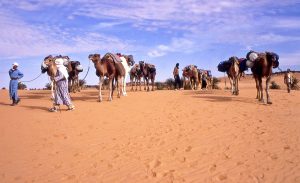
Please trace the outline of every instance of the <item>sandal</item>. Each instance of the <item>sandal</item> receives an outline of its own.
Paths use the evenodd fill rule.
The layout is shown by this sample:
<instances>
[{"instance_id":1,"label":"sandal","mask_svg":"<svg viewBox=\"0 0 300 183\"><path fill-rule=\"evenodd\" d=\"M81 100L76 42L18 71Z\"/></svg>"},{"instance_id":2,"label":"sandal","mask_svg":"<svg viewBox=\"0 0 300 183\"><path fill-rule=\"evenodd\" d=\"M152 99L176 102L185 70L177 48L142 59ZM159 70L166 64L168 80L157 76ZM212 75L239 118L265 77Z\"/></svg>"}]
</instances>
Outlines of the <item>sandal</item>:
<instances>
[{"instance_id":1,"label":"sandal","mask_svg":"<svg viewBox=\"0 0 300 183\"><path fill-rule=\"evenodd\" d=\"M71 105L67 107L69 108L66 110L71 111L75 109L75 106Z\"/></svg>"},{"instance_id":2,"label":"sandal","mask_svg":"<svg viewBox=\"0 0 300 183\"><path fill-rule=\"evenodd\" d=\"M54 108L50 108L49 111L50 112L57 112L57 111L56 107L52 107Z\"/></svg>"}]
</instances>

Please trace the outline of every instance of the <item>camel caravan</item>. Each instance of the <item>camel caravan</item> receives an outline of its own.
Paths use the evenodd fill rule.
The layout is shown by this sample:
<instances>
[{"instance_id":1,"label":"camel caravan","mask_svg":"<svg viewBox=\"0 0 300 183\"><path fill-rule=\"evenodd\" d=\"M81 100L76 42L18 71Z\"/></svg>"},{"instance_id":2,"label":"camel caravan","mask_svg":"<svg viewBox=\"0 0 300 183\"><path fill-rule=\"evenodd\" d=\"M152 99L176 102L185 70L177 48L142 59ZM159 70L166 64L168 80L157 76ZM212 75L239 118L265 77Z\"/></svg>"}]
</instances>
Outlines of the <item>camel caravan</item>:
<instances>
[{"instance_id":1,"label":"camel caravan","mask_svg":"<svg viewBox=\"0 0 300 183\"><path fill-rule=\"evenodd\" d=\"M262 82L262 78L266 77L266 82L265 89L267 100L266 104L272 104L271 99L269 93L269 86L271 78L273 68L277 68L279 65L279 57L276 53L270 52L259 53L254 51L251 51L246 54L246 58L231 57L227 60L219 63L217 67L219 72L226 72L231 84L231 91L233 95L238 95L239 91L238 84L240 79L244 72L250 68L252 72L256 85L257 93L256 97L259 101L264 103L263 90Z\"/></svg>"},{"instance_id":2,"label":"camel caravan","mask_svg":"<svg viewBox=\"0 0 300 183\"><path fill-rule=\"evenodd\" d=\"M111 53L106 53L102 58L100 54L91 54L87 57L94 65L97 77L99 77L99 88L98 101L101 102L103 100L102 95L102 86L106 78L108 81L108 89L109 91L108 100L112 102L114 89L117 89L117 97L127 96L126 85L126 80L129 76L130 80L131 91L137 91L139 86L139 90L141 92L142 82L144 86L144 90L150 91L150 84L151 86L151 91L154 91L155 85L156 69L155 65L142 61L135 63L132 55L123 55L119 53L115 54ZM240 58L233 56L226 60L219 63L217 67L218 71L226 73L230 82L232 95L239 95L239 82L245 71L246 71L250 68L255 80L257 92L256 97L259 101L264 102L262 78L266 77L266 92L267 104L272 104L269 92L269 85L272 73L272 69L279 67L279 57L276 53L270 52L259 53L257 52L251 51L246 54L246 58ZM80 92L79 79L79 74L84 70L79 61L73 61L67 56L54 56L50 55L45 57L42 63L41 68L42 73L47 73L51 82L51 95L54 99L55 82L55 78L58 69L56 65L58 63L62 63L66 68L66 75L68 79L68 86L69 92ZM182 69L183 88L195 90L199 89L212 89L213 82L213 78L210 70L199 69L196 65L188 65Z\"/></svg>"},{"instance_id":3,"label":"camel caravan","mask_svg":"<svg viewBox=\"0 0 300 183\"><path fill-rule=\"evenodd\" d=\"M98 101L101 102L102 100L102 86L104 82L104 78L108 80L108 87L109 93L108 100L111 101L113 100L113 94L115 87L117 90L117 97L120 98L122 94L122 96L127 96L126 85L126 80L129 76L130 78L131 89L132 91L135 84L137 92L137 85L139 85L141 91L141 81L143 77L144 83L144 90L150 91L150 80L152 85L151 91L154 91L156 73L156 69L155 65L141 61L136 65L132 55L123 55L119 53L115 54L111 53L106 53L102 58L100 54L89 54L88 59L93 63L96 70L96 74L99 78L99 92ZM51 98L54 99L55 83L54 77L55 78L57 71L56 63L61 62L66 68L68 72L68 82L69 92L73 92L80 91L79 80L79 73L83 71L83 67L81 65L79 61L71 61L68 56L54 56L50 55L45 57L41 65L41 69L42 73L47 73L50 79L51 91Z\"/></svg>"},{"instance_id":4,"label":"camel caravan","mask_svg":"<svg viewBox=\"0 0 300 183\"><path fill-rule=\"evenodd\" d=\"M189 88L193 90L197 90L200 84L201 88L199 89L212 89L212 78L211 71L209 70L198 69L196 65L189 65L185 67L184 68L182 71L183 84L183 88Z\"/></svg>"}]
</instances>

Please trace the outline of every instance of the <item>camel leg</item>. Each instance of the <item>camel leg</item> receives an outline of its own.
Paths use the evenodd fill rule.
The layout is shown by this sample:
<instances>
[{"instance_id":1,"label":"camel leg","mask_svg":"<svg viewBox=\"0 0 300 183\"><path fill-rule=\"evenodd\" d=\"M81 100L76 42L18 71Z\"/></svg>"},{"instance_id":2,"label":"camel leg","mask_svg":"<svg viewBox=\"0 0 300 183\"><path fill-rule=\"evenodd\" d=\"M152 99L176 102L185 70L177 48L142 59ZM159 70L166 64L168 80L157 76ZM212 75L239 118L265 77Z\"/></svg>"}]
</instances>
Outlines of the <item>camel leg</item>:
<instances>
[{"instance_id":1,"label":"camel leg","mask_svg":"<svg viewBox=\"0 0 300 183\"><path fill-rule=\"evenodd\" d=\"M116 78L117 80L117 97L120 98L121 96L121 92L124 96L123 91L122 84L123 80L122 82L122 77L118 77Z\"/></svg>"},{"instance_id":2,"label":"camel leg","mask_svg":"<svg viewBox=\"0 0 300 183\"><path fill-rule=\"evenodd\" d=\"M231 77L229 77L229 79L231 87L231 93L234 94L234 90L233 81Z\"/></svg>"},{"instance_id":3,"label":"camel leg","mask_svg":"<svg viewBox=\"0 0 300 183\"><path fill-rule=\"evenodd\" d=\"M108 85L109 91L109 96L108 101L112 101L113 89L113 85L112 87L113 83L113 78L109 78L109 85L108 83L109 87Z\"/></svg>"},{"instance_id":4,"label":"camel leg","mask_svg":"<svg viewBox=\"0 0 300 183\"><path fill-rule=\"evenodd\" d=\"M144 76L144 89L145 91L147 86L146 85L146 78Z\"/></svg>"},{"instance_id":5,"label":"camel leg","mask_svg":"<svg viewBox=\"0 0 300 183\"><path fill-rule=\"evenodd\" d=\"M124 96L127 96L126 89L126 85L125 78L124 77L120 77L119 80L120 80L119 84L120 82L120 87L123 88L124 88L125 95L123 93L123 97Z\"/></svg>"},{"instance_id":6,"label":"camel leg","mask_svg":"<svg viewBox=\"0 0 300 183\"><path fill-rule=\"evenodd\" d=\"M152 91L154 91L154 83L155 85L154 80L152 77L151 81L152 83Z\"/></svg>"},{"instance_id":7,"label":"camel leg","mask_svg":"<svg viewBox=\"0 0 300 183\"><path fill-rule=\"evenodd\" d=\"M124 77L122 77L121 81L122 79L122 87L123 91L122 92L123 96L127 96L126 87L126 81L127 75L126 73Z\"/></svg>"},{"instance_id":8,"label":"camel leg","mask_svg":"<svg viewBox=\"0 0 300 183\"><path fill-rule=\"evenodd\" d=\"M255 76L254 80L255 78L255 82L257 91L256 99L259 99L259 87L258 80Z\"/></svg>"},{"instance_id":9,"label":"camel leg","mask_svg":"<svg viewBox=\"0 0 300 183\"><path fill-rule=\"evenodd\" d=\"M267 99L267 104L272 104L269 94L269 85L271 78L272 77L267 77L266 82L266 90L265 88Z\"/></svg>"},{"instance_id":10,"label":"camel leg","mask_svg":"<svg viewBox=\"0 0 300 183\"><path fill-rule=\"evenodd\" d=\"M54 92L54 82L52 79L50 83L51 87L51 98L53 101L55 97Z\"/></svg>"},{"instance_id":11,"label":"camel leg","mask_svg":"<svg viewBox=\"0 0 300 183\"><path fill-rule=\"evenodd\" d=\"M141 78L139 79L140 91L143 91L141 89L142 79Z\"/></svg>"},{"instance_id":12,"label":"camel leg","mask_svg":"<svg viewBox=\"0 0 300 183\"><path fill-rule=\"evenodd\" d=\"M263 92L262 82L262 78L258 78L259 86L259 101L263 103L264 103Z\"/></svg>"},{"instance_id":13,"label":"camel leg","mask_svg":"<svg viewBox=\"0 0 300 183\"><path fill-rule=\"evenodd\" d=\"M239 81L239 75L236 79L236 95L239 95L239 89L238 85Z\"/></svg>"},{"instance_id":14,"label":"camel leg","mask_svg":"<svg viewBox=\"0 0 300 183\"><path fill-rule=\"evenodd\" d=\"M76 79L76 83L77 91L80 92L80 88L79 79L79 78Z\"/></svg>"},{"instance_id":15,"label":"camel leg","mask_svg":"<svg viewBox=\"0 0 300 183\"><path fill-rule=\"evenodd\" d=\"M98 101L101 102L102 100L102 85L104 81L104 77L99 77L99 97Z\"/></svg>"},{"instance_id":16,"label":"camel leg","mask_svg":"<svg viewBox=\"0 0 300 183\"><path fill-rule=\"evenodd\" d=\"M145 85L146 87L146 91L149 91L149 79L147 78L145 78L146 82L145 80L146 84Z\"/></svg>"}]
</instances>

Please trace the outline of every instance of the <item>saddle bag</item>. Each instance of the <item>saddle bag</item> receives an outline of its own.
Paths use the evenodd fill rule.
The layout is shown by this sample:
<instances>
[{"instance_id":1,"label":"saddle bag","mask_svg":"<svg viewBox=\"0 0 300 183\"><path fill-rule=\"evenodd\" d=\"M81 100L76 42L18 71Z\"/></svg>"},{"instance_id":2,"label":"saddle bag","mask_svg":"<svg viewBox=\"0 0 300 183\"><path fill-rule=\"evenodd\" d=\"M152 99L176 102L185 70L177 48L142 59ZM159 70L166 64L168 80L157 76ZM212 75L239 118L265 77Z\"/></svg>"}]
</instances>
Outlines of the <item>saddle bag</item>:
<instances>
[{"instance_id":1,"label":"saddle bag","mask_svg":"<svg viewBox=\"0 0 300 183\"><path fill-rule=\"evenodd\" d=\"M228 71L231 65L231 62L229 61L223 61L219 63L217 67L218 69L218 71L223 72L224 72Z\"/></svg>"}]
</instances>

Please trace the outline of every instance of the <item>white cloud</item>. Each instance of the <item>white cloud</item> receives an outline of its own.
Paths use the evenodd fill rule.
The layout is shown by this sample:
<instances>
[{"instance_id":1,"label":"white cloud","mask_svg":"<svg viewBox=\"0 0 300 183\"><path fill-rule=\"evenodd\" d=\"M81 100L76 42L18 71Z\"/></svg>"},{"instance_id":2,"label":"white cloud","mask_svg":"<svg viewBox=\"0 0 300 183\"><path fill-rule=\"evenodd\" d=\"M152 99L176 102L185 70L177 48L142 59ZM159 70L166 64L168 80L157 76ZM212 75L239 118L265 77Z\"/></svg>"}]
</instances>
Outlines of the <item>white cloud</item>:
<instances>
[{"instance_id":1,"label":"white cloud","mask_svg":"<svg viewBox=\"0 0 300 183\"><path fill-rule=\"evenodd\" d=\"M290 53L285 53L281 55L280 54L279 62L280 60L280 65L284 66L295 65L300 65L300 60L299 62L300 58L299 60L300 56L300 50L298 50L298 51Z\"/></svg>"},{"instance_id":2,"label":"white cloud","mask_svg":"<svg viewBox=\"0 0 300 183\"><path fill-rule=\"evenodd\" d=\"M285 28L300 29L300 20L298 19L278 19L280 20L275 20L274 23L274 27L281 28Z\"/></svg>"},{"instance_id":3,"label":"white cloud","mask_svg":"<svg viewBox=\"0 0 300 183\"><path fill-rule=\"evenodd\" d=\"M94 51L112 51L127 50L131 48L132 46L116 37L102 34L101 33L85 32L76 35L72 34L72 30L63 29L58 26L57 27L45 25L34 26L27 23L14 16L9 16L2 12L0 18L0 56L3 57L35 56L53 54L76 53Z\"/></svg>"}]
</instances>

